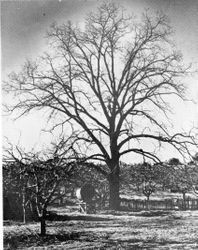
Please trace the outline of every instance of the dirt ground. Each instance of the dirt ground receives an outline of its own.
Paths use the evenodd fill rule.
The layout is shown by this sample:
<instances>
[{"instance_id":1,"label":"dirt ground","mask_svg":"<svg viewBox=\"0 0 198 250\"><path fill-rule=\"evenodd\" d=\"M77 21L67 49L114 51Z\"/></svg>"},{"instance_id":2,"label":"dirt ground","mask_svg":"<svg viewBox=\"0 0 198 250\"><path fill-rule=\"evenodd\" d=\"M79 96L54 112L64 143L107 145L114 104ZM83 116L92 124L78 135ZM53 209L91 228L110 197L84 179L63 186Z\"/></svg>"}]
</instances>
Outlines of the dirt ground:
<instances>
[{"instance_id":1,"label":"dirt ground","mask_svg":"<svg viewBox=\"0 0 198 250\"><path fill-rule=\"evenodd\" d=\"M22 224L22 223L7 222L4 228L4 249L33 249L31 250L52 249L84 250L93 249L147 249L159 250L172 249L198 249L198 211L158 211L126 212L103 211L95 215L85 215L74 212L69 214L68 218L66 209L62 208L58 213L62 216L60 221L47 221L47 236L43 237L39 236L40 225L37 223Z\"/></svg>"}]
</instances>

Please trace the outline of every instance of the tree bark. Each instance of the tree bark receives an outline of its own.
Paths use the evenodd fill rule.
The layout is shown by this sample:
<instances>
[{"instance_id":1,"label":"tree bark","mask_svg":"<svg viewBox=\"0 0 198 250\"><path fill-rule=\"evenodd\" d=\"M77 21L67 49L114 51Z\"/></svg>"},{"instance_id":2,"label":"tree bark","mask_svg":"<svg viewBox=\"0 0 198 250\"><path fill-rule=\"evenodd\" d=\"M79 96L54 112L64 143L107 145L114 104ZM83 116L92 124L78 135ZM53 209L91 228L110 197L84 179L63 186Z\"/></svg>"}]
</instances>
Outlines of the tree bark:
<instances>
[{"instance_id":1,"label":"tree bark","mask_svg":"<svg viewBox=\"0 0 198 250\"><path fill-rule=\"evenodd\" d=\"M120 172L119 165L117 162L114 166L114 168L111 168L112 170L108 177L109 185L109 208L115 210L119 210L120 208L119 187L120 189L119 172Z\"/></svg>"}]
</instances>

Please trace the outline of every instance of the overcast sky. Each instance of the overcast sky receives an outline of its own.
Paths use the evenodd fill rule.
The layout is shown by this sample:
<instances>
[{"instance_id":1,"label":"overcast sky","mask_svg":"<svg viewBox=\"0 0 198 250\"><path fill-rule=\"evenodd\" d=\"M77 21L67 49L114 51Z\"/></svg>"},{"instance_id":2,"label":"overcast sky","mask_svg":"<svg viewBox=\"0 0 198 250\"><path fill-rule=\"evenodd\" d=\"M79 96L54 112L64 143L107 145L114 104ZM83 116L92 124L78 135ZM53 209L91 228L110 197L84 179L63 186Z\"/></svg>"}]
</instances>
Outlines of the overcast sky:
<instances>
[{"instance_id":1,"label":"overcast sky","mask_svg":"<svg viewBox=\"0 0 198 250\"><path fill-rule=\"evenodd\" d=\"M1 1L1 26L2 60L2 79L6 79L6 75L12 71L18 71L26 58L34 58L42 53L46 48L46 42L45 37L46 31L53 22L63 23L70 19L74 22L81 22L88 11L94 10L101 1L93 0L44 1L40 0L38 1ZM128 0L124 1L117 1L129 11L138 15L143 11L148 8L152 11L161 10L169 16L172 26L175 31L174 39L178 49L182 51L185 63L193 63L194 69L198 69L198 0L193 0ZM25 147L29 148L46 139L40 132L43 125L39 116L33 115L32 117L28 117L16 122L11 121L10 118L3 118L3 135L7 136L14 143L19 142ZM184 105L180 103L172 103L175 107L175 126L183 128L189 128L191 123L198 127L198 104L189 103ZM189 88L189 94L196 102L198 99L198 74L185 80Z\"/></svg>"}]
</instances>

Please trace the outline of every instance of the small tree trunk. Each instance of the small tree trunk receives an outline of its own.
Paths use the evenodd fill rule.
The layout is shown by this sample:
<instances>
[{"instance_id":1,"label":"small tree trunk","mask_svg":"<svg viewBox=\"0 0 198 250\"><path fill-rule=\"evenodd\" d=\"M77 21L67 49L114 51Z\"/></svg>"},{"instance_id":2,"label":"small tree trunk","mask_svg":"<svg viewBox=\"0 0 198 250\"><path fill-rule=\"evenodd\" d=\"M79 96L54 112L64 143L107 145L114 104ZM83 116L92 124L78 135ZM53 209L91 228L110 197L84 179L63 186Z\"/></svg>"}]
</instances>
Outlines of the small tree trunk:
<instances>
[{"instance_id":1,"label":"small tree trunk","mask_svg":"<svg viewBox=\"0 0 198 250\"><path fill-rule=\"evenodd\" d=\"M75 198L76 193L74 192L76 191L75 188L72 188L71 194L71 198Z\"/></svg>"},{"instance_id":2,"label":"small tree trunk","mask_svg":"<svg viewBox=\"0 0 198 250\"><path fill-rule=\"evenodd\" d=\"M146 210L149 210L149 206L150 194L146 194L146 203L145 201L146 205Z\"/></svg>"},{"instance_id":3,"label":"small tree trunk","mask_svg":"<svg viewBox=\"0 0 198 250\"><path fill-rule=\"evenodd\" d=\"M183 205L184 203L183 209L186 210L186 192L182 192L183 198Z\"/></svg>"},{"instance_id":4,"label":"small tree trunk","mask_svg":"<svg viewBox=\"0 0 198 250\"><path fill-rule=\"evenodd\" d=\"M44 236L46 235L46 209L43 209L42 216L40 217L41 229L41 234L39 235Z\"/></svg>"},{"instance_id":5,"label":"small tree trunk","mask_svg":"<svg viewBox=\"0 0 198 250\"><path fill-rule=\"evenodd\" d=\"M183 197L183 201L186 201L186 192L182 192Z\"/></svg>"},{"instance_id":6,"label":"small tree trunk","mask_svg":"<svg viewBox=\"0 0 198 250\"><path fill-rule=\"evenodd\" d=\"M23 191L22 196L22 202L23 216L23 223L26 223L26 206L25 202L26 204L25 195L25 191Z\"/></svg>"}]
</instances>

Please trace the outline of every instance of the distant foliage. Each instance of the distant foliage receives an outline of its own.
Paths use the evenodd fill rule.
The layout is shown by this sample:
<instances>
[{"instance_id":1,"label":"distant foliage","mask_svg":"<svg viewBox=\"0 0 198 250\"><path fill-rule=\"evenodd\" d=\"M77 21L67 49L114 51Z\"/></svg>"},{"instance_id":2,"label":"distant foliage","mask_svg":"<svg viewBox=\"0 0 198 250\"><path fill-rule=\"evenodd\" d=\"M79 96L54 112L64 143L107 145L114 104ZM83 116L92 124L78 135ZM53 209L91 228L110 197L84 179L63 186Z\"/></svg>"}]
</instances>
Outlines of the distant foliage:
<instances>
[{"instance_id":1,"label":"distant foliage","mask_svg":"<svg viewBox=\"0 0 198 250\"><path fill-rule=\"evenodd\" d=\"M186 197L186 193L192 190L191 180L191 169L188 164L182 164L178 159L172 158L167 164L168 171L167 174L166 179L167 177L167 182L166 186L173 192L177 192L182 194L185 201Z\"/></svg>"}]
</instances>

